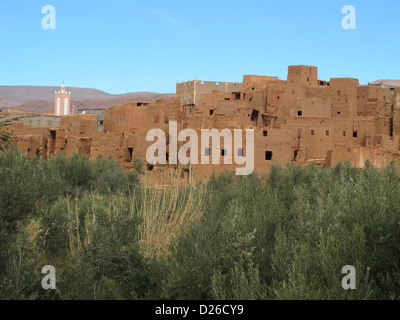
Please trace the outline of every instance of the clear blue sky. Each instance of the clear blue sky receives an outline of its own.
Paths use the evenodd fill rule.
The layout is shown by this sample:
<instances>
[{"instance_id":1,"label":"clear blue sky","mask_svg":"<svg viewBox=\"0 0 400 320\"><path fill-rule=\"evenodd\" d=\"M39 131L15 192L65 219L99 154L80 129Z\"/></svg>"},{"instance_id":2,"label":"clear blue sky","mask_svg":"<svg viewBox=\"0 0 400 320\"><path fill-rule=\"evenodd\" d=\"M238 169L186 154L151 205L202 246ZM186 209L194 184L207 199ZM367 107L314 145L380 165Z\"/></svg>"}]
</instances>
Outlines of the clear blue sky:
<instances>
[{"instance_id":1,"label":"clear blue sky","mask_svg":"<svg viewBox=\"0 0 400 320\"><path fill-rule=\"evenodd\" d=\"M176 82L191 79L230 81L241 81L244 74L271 75L286 79L288 65L299 64L313 65L319 67L319 79L327 80L332 77L356 77L363 83L383 78L400 79L400 24L399 20L400 0L331 0L327 1L313 0L249 0L245 1L229 0L72 0L1 0L0 5L0 85L59 85L64 77L66 86L97 88L112 93L119 93L143 91L174 92ZM356 30L343 30L341 24L343 6L349 4L356 8ZM56 30L46 30L42 29L42 9L43 5L53 5L56 10Z\"/></svg>"}]
</instances>

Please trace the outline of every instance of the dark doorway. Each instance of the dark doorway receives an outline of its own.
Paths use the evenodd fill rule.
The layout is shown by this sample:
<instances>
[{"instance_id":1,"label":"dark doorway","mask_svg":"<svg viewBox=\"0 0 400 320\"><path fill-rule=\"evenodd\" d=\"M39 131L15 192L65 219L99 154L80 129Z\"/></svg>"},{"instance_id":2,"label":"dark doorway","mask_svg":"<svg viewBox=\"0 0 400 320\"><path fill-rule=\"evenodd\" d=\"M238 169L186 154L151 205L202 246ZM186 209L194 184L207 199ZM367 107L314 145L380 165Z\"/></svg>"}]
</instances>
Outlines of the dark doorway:
<instances>
[{"instance_id":1,"label":"dark doorway","mask_svg":"<svg viewBox=\"0 0 400 320\"><path fill-rule=\"evenodd\" d=\"M56 138L56 130L50 130L50 141L49 152L50 154L54 154L55 150Z\"/></svg>"},{"instance_id":2,"label":"dark doorway","mask_svg":"<svg viewBox=\"0 0 400 320\"><path fill-rule=\"evenodd\" d=\"M128 162L132 162L133 158L133 148L128 148L128 156L127 160Z\"/></svg>"},{"instance_id":3,"label":"dark doorway","mask_svg":"<svg viewBox=\"0 0 400 320\"><path fill-rule=\"evenodd\" d=\"M259 111L255 110L253 110L251 116L251 121L257 122L258 121Z\"/></svg>"}]
</instances>

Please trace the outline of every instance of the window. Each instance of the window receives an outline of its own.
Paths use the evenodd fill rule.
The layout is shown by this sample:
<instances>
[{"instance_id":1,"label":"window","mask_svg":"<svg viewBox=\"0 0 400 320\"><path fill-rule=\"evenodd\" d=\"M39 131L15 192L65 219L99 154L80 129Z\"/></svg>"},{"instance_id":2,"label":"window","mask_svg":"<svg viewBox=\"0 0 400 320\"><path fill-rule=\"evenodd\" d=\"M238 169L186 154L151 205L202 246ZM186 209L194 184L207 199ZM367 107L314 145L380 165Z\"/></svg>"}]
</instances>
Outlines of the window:
<instances>
[{"instance_id":1,"label":"window","mask_svg":"<svg viewBox=\"0 0 400 320\"><path fill-rule=\"evenodd\" d=\"M337 90L337 96L341 96L341 90Z\"/></svg>"},{"instance_id":2,"label":"window","mask_svg":"<svg viewBox=\"0 0 400 320\"><path fill-rule=\"evenodd\" d=\"M221 151L221 156L226 156L226 151L227 150L223 149Z\"/></svg>"},{"instance_id":3,"label":"window","mask_svg":"<svg viewBox=\"0 0 400 320\"><path fill-rule=\"evenodd\" d=\"M210 148L205 148L205 156L210 156Z\"/></svg>"},{"instance_id":4,"label":"window","mask_svg":"<svg viewBox=\"0 0 400 320\"><path fill-rule=\"evenodd\" d=\"M255 110L253 110L251 116L251 121L257 122L258 121L259 111Z\"/></svg>"},{"instance_id":5,"label":"window","mask_svg":"<svg viewBox=\"0 0 400 320\"><path fill-rule=\"evenodd\" d=\"M316 133L315 132L314 130L311 130L311 134L312 136Z\"/></svg>"},{"instance_id":6,"label":"window","mask_svg":"<svg viewBox=\"0 0 400 320\"><path fill-rule=\"evenodd\" d=\"M104 123L104 121L102 120L100 120L100 125L103 125Z\"/></svg>"},{"instance_id":7,"label":"window","mask_svg":"<svg viewBox=\"0 0 400 320\"><path fill-rule=\"evenodd\" d=\"M238 156L242 156L241 157L243 156L243 150L244 149L240 148L238 150Z\"/></svg>"},{"instance_id":8,"label":"window","mask_svg":"<svg viewBox=\"0 0 400 320\"><path fill-rule=\"evenodd\" d=\"M215 110L210 110L209 112L211 117L212 114L213 116L214 111Z\"/></svg>"},{"instance_id":9,"label":"window","mask_svg":"<svg viewBox=\"0 0 400 320\"><path fill-rule=\"evenodd\" d=\"M329 136L329 130L326 130L325 134L327 135L325 136Z\"/></svg>"},{"instance_id":10,"label":"window","mask_svg":"<svg viewBox=\"0 0 400 320\"><path fill-rule=\"evenodd\" d=\"M353 132L353 138L357 138L358 134L358 132L354 131Z\"/></svg>"},{"instance_id":11,"label":"window","mask_svg":"<svg viewBox=\"0 0 400 320\"><path fill-rule=\"evenodd\" d=\"M346 131L343 131L343 135L345 138L346 134Z\"/></svg>"},{"instance_id":12,"label":"window","mask_svg":"<svg viewBox=\"0 0 400 320\"><path fill-rule=\"evenodd\" d=\"M263 136L266 137L268 135L268 131L266 130L263 131Z\"/></svg>"},{"instance_id":13,"label":"window","mask_svg":"<svg viewBox=\"0 0 400 320\"><path fill-rule=\"evenodd\" d=\"M297 114L298 116L302 116L302 111L298 111Z\"/></svg>"},{"instance_id":14,"label":"window","mask_svg":"<svg viewBox=\"0 0 400 320\"><path fill-rule=\"evenodd\" d=\"M168 124L169 120L169 117L168 116L164 116L164 123L167 124Z\"/></svg>"},{"instance_id":15,"label":"window","mask_svg":"<svg viewBox=\"0 0 400 320\"><path fill-rule=\"evenodd\" d=\"M169 160L169 154L167 151L166 156L166 162L170 161Z\"/></svg>"},{"instance_id":16,"label":"window","mask_svg":"<svg viewBox=\"0 0 400 320\"><path fill-rule=\"evenodd\" d=\"M272 160L272 151L266 151L265 154L265 160Z\"/></svg>"},{"instance_id":17,"label":"window","mask_svg":"<svg viewBox=\"0 0 400 320\"><path fill-rule=\"evenodd\" d=\"M342 112L337 112L338 115L342 114L340 113Z\"/></svg>"},{"instance_id":18,"label":"window","mask_svg":"<svg viewBox=\"0 0 400 320\"><path fill-rule=\"evenodd\" d=\"M154 116L154 121L155 123L159 123L159 115L155 115L157 116Z\"/></svg>"}]
</instances>

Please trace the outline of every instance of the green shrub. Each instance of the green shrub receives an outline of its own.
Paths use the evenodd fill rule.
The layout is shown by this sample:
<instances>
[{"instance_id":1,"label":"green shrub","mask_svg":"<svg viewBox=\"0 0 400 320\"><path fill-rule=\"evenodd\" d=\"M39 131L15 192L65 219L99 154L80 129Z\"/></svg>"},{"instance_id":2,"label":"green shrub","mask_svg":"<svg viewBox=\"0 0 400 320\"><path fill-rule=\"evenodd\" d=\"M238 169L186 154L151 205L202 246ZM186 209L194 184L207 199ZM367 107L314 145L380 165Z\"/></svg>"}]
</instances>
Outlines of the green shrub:
<instances>
[{"instance_id":1,"label":"green shrub","mask_svg":"<svg viewBox=\"0 0 400 320\"><path fill-rule=\"evenodd\" d=\"M0 299L326 299L399 299L400 295L400 196L400 179L394 164L378 171L369 164L363 170L346 163L327 169L312 166L304 168L289 165L284 168L273 166L268 174L261 176L256 174L240 177L227 172L195 185L171 186L160 191L150 186L141 186L135 173L122 171L115 161L99 157L96 162L75 155L68 159L62 154L46 161L35 157L29 158L14 149L0 153ZM41 289L41 267L52 264L57 270L57 291ZM341 268L350 264L356 268L356 290L343 290Z\"/></svg>"}]
</instances>

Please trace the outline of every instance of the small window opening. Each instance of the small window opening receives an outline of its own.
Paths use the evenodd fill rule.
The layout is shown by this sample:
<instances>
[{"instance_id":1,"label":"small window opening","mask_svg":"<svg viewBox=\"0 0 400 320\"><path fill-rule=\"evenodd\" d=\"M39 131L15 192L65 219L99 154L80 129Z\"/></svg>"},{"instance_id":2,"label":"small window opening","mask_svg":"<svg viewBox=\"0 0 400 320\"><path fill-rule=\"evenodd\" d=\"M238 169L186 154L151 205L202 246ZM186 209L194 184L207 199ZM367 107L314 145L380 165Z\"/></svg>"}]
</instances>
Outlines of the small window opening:
<instances>
[{"instance_id":1,"label":"small window opening","mask_svg":"<svg viewBox=\"0 0 400 320\"><path fill-rule=\"evenodd\" d=\"M255 110L253 110L251 116L251 121L256 121L254 122L258 121L259 111Z\"/></svg>"},{"instance_id":2,"label":"small window opening","mask_svg":"<svg viewBox=\"0 0 400 320\"><path fill-rule=\"evenodd\" d=\"M272 160L272 151L266 151L265 154L265 160Z\"/></svg>"}]
</instances>

